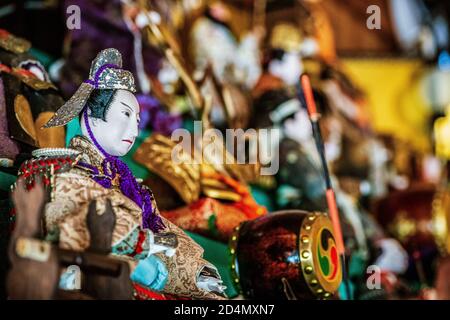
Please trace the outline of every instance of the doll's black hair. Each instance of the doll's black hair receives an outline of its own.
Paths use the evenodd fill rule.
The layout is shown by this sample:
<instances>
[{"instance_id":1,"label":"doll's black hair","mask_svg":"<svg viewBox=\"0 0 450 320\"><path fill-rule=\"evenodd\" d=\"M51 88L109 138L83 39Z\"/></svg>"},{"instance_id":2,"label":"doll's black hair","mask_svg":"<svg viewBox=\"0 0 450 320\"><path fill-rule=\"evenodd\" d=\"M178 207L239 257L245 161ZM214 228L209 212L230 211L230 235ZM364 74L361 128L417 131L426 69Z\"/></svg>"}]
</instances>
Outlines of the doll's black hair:
<instances>
[{"instance_id":1,"label":"doll's black hair","mask_svg":"<svg viewBox=\"0 0 450 320\"><path fill-rule=\"evenodd\" d=\"M271 49L265 52L262 63L263 71L267 71L269 66L270 62L274 60L282 61L286 53L287 52L282 49L276 48L272 49Z\"/></svg>"},{"instance_id":2,"label":"doll's black hair","mask_svg":"<svg viewBox=\"0 0 450 320\"><path fill-rule=\"evenodd\" d=\"M86 103L86 107L88 108L90 117L101 119L106 121L106 115L108 110L114 99L116 91L115 89L94 89Z\"/></svg>"}]
</instances>

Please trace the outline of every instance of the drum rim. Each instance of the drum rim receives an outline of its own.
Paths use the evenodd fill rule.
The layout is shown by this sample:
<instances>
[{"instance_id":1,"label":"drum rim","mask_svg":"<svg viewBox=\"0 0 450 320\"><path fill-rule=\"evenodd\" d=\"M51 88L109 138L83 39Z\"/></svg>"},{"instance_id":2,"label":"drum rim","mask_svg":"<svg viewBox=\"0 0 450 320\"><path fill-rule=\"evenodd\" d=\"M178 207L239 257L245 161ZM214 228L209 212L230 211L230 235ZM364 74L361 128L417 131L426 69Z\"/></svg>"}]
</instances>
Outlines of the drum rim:
<instances>
[{"instance_id":1,"label":"drum rim","mask_svg":"<svg viewBox=\"0 0 450 320\"><path fill-rule=\"evenodd\" d=\"M319 265L317 254L315 249L317 242L317 237L313 239L313 235L320 233L322 229L328 229L334 238L335 236L331 221L326 214L319 212L312 212L304 220L299 235L299 255L301 260L300 267L305 280L311 292L316 296L323 299L330 298L337 291L342 280L342 266L340 260L338 259L338 272L336 279L332 281L327 280L318 269Z\"/></svg>"},{"instance_id":2,"label":"drum rim","mask_svg":"<svg viewBox=\"0 0 450 320\"><path fill-rule=\"evenodd\" d=\"M310 212L302 210L285 210L275 212L260 218L265 218L269 216L278 214L301 213L306 215L302 222L298 235L298 252L300 260L299 268L306 284L311 293L315 296L321 299L327 299L332 297L338 289L342 279L342 266L340 260L338 260L338 274L335 280L330 282L326 279L318 269L319 264L316 252L312 249L316 246L317 241L311 236L316 234L325 228L330 231L331 235L335 237L333 227L330 218L325 213L319 212ZM244 294L240 282L240 278L238 269L237 246L239 239L239 233L242 226L250 221L246 221L236 227L230 237L229 244L229 252L231 257L230 266L232 282L235 288L240 294ZM305 239L305 237L314 241L301 241ZM303 253L307 251L309 253L304 256Z\"/></svg>"}]
</instances>

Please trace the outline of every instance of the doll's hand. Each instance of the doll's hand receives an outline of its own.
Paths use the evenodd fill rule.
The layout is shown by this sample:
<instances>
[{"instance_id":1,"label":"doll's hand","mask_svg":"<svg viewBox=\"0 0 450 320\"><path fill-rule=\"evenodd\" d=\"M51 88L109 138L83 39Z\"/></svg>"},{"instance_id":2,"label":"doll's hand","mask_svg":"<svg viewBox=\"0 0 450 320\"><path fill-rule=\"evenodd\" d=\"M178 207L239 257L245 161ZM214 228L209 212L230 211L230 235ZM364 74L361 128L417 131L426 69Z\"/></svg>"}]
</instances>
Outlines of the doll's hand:
<instances>
[{"instance_id":1,"label":"doll's hand","mask_svg":"<svg viewBox=\"0 0 450 320\"><path fill-rule=\"evenodd\" d=\"M376 259L375 265L379 266L383 270L392 272L398 274L404 273L408 266L408 256L406 252L400 244L396 240L389 238L378 240L377 244L382 251L381 255Z\"/></svg>"},{"instance_id":2,"label":"doll's hand","mask_svg":"<svg viewBox=\"0 0 450 320\"><path fill-rule=\"evenodd\" d=\"M204 266L200 272L197 281L197 286L202 289L208 292L214 292L223 295L226 288L226 286L224 286L216 267Z\"/></svg>"},{"instance_id":3,"label":"doll's hand","mask_svg":"<svg viewBox=\"0 0 450 320\"><path fill-rule=\"evenodd\" d=\"M168 277L168 272L166 267L162 261L158 257L151 255L144 259L139 261L137 266L131 275L131 280L137 283L149 288L157 291L161 291L164 287L167 281Z\"/></svg>"},{"instance_id":4,"label":"doll's hand","mask_svg":"<svg viewBox=\"0 0 450 320\"><path fill-rule=\"evenodd\" d=\"M225 290L227 287L223 285L223 281L217 278L213 277L203 276L199 276L198 280L197 281L197 285L199 288L204 290L208 292L213 292L221 294L223 294Z\"/></svg>"},{"instance_id":5,"label":"doll's hand","mask_svg":"<svg viewBox=\"0 0 450 320\"><path fill-rule=\"evenodd\" d=\"M166 256L170 257L174 255L176 251L178 245L178 241L177 236L173 233L158 233L156 234L150 231L149 232L149 256L160 252L164 252Z\"/></svg>"}]
</instances>

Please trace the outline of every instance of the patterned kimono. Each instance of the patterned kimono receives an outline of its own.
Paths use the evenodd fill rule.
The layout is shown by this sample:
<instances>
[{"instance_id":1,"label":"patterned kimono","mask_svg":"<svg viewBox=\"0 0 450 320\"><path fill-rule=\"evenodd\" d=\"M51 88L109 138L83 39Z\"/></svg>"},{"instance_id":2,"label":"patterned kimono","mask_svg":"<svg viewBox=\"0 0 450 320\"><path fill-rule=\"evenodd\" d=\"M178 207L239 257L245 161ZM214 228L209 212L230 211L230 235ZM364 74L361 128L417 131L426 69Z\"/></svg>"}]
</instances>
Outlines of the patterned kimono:
<instances>
[{"instance_id":1,"label":"patterned kimono","mask_svg":"<svg viewBox=\"0 0 450 320\"><path fill-rule=\"evenodd\" d=\"M110 200L116 216L116 224L113 234L112 253L129 261L132 272L141 258L147 257L149 249L149 230L141 227L142 211L132 200L122 194L118 187L114 186L110 189L104 188L92 179L90 170L84 168L75 164L70 170L55 173L52 184L51 195L51 200L45 207L45 222L48 235L56 234L59 238L59 244L61 248L79 251L85 250L89 245L90 238L86 223L89 202L97 200L97 209L99 213L104 212L106 198ZM178 238L178 246L174 256L168 257L162 253L156 254L165 264L169 273L167 283L162 291L166 294L199 299L222 299L219 295L197 288L197 278L203 269L213 272L220 279L216 268L211 264L202 258L204 250L190 238L180 229L167 220L162 218L166 228L161 232L171 232L176 234ZM92 165L98 168L101 172L103 157L86 138L78 136L72 139L69 148L81 152L79 161ZM155 214L159 213L152 194L152 204Z\"/></svg>"}]
</instances>

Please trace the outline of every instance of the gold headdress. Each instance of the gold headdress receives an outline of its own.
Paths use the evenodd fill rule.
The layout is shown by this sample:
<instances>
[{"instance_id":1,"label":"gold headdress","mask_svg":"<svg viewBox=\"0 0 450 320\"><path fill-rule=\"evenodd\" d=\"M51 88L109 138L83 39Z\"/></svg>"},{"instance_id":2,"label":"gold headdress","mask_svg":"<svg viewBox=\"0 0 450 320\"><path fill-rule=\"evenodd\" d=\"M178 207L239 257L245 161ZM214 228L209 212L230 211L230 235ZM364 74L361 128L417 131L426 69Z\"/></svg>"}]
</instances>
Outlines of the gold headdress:
<instances>
[{"instance_id":1,"label":"gold headdress","mask_svg":"<svg viewBox=\"0 0 450 320\"><path fill-rule=\"evenodd\" d=\"M51 119L45 124L44 128L63 126L69 122L80 114L94 89L122 89L130 91L134 93L136 91L134 78L131 72L122 69L122 57L119 51L113 48L109 48L100 52L92 63L90 71L89 79L83 82L75 93L63 106L59 108Z\"/></svg>"},{"instance_id":2,"label":"gold headdress","mask_svg":"<svg viewBox=\"0 0 450 320\"><path fill-rule=\"evenodd\" d=\"M289 23L283 23L276 25L273 29L271 33L270 42L270 47L273 49L281 49L287 52L296 52L300 51L302 40L302 36L299 27Z\"/></svg>"},{"instance_id":3,"label":"gold headdress","mask_svg":"<svg viewBox=\"0 0 450 320\"><path fill-rule=\"evenodd\" d=\"M0 29L0 48L4 48L3 49L13 53L19 54L27 52L31 47L31 43L23 38L17 37L7 31L3 29Z\"/></svg>"}]
</instances>

